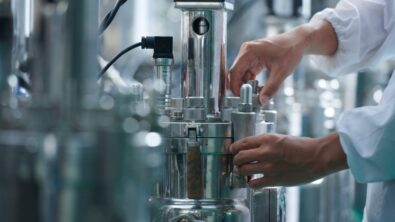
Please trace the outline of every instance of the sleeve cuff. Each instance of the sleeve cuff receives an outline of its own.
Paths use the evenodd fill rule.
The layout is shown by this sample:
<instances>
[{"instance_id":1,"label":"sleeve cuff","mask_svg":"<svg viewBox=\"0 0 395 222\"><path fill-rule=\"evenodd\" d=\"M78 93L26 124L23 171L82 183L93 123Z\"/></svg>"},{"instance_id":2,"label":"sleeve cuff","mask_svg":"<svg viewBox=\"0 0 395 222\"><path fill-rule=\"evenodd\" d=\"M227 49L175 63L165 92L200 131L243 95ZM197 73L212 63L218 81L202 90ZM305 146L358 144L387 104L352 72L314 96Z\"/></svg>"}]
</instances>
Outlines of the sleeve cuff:
<instances>
[{"instance_id":1,"label":"sleeve cuff","mask_svg":"<svg viewBox=\"0 0 395 222\"><path fill-rule=\"evenodd\" d=\"M363 183L378 182L393 179L395 175L392 170L394 164L384 164L392 161L392 157L389 160L388 156L392 156L395 152L392 148L393 142L383 141L383 134L384 128L379 124L375 124L375 121L370 120L369 117L378 107L364 107L348 111L342 114L337 123L337 127L342 148L347 157L348 165L356 181ZM370 115L362 115L368 113ZM385 116L385 114L381 114L381 116Z\"/></svg>"},{"instance_id":2,"label":"sleeve cuff","mask_svg":"<svg viewBox=\"0 0 395 222\"><path fill-rule=\"evenodd\" d=\"M363 164L358 160L358 156L359 156L353 144L351 139L347 133L341 130L338 130L341 145L343 150L347 157L347 162L350 169L356 181L360 183L366 183L367 179L364 172L366 169L363 168L364 164ZM343 115L339 118L338 122L338 126L342 121Z\"/></svg>"},{"instance_id":3,"label":"sleeve cuff","mask_svg":"<svg viewBox=\"0 0 395 222\"><path fill-rule=\"evenodd\" d=\"M345 74L353 72L358 67L352 66L360 60L358 51L360 43L359 32L359 26L357 13L355 9L351 8L349 9L336 10L334 9L326 9L318 13L311 19L310 24L313 24L325 20L331 23L338 37L338 47L337 51L334 55L330 56L315 55L311 56L311 60L316 67L331 76L334 77L341 74Z\"/></svg>"}]
</instances>

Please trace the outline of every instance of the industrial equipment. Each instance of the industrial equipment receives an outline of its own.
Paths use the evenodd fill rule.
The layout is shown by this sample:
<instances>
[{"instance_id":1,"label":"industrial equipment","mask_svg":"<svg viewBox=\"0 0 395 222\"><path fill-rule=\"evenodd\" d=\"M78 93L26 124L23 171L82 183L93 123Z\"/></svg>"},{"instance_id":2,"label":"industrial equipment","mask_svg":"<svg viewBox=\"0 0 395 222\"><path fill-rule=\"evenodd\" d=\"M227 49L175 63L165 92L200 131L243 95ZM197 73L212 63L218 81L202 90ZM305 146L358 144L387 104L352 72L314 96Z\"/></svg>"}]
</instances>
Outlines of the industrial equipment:
<instances>
[{"instance_id":1,"label":"industrial equipment","mask_svg":"<svg viewBox=\"0 0 395 222\"><path fill-rule=\"evenodd\" d=\"M196 222L196 221L284 221L284 196L281 188L273 188L254 190L247 188L245 179L236 173L233 168L233 159L228 150L229 145L234 141L245 137L268 132L273 132L275 125L276 113L270 106L262 107L258 99L258 86L257 81L251 81L241 87L241 97L226 96L226 34L227 10L232 10L234 2L228 0L203 2L199 1L187 1L175 0L175 6L182 11L182 43L181 97L173 97L171 92L172 64L172 59L155 59L155 78L165 86L162 99L158 104L163 108L162 112L169 117L168 128L165 134L166 138L163 154L165 158L165 166L163 172L163 180L156 188L150 202L157 208L150 221Z\"/></svg>"},{"instance_id":2,"label":"industrial equipment","mask_svg":"<svg viewBox=\"0 0 395 222\"><path fill-rule=\"evenodd\" d=\"M306 85L295 87L306 78L304 69L297 70L296 79L287 79L274 101L262 106L257 98L260 87L257 80L249 81L241 87L241 97L234 97L227 89L227 32L228 14L237 5L235 0L173 0L181 15L181 41L170 33L178 29L170 26L180 20L163 19L170 2L159 3L165 13L156 13L159 7L149 7L148 0L84 1L76 0L0 0L0 221L21 222L27 221L36 222L145 222L286 222L285 192L283 187L249 189L245 177L238 174L233 164L233 156L228 149L233 142L249 136L278 132L299 135L303 134L302 117L307 105L298 101ZM259 28L268 35L285 31L308 18L328 1L298 0L261 1L243 1L244 6L233 16L234 33L250 19L249 15L241 21L239 16L248 14L244 10L249 7L261 12L259 21L249 27L250 33ZM111 22L117 18L122 21L123 28L135 25L134 29L122 32L139 36L141 27L154 23L155 35L162 35L163 30L169 29L168 36L143 37L141 42L128 47L108 63L98 55L98 46ZM153 50L153 62L150 66L144 59L131 62L132 72L143 70L144 82L123 78L112 65L125 53L137 47ZM349 218L336 216L349 206L343 194L341 199L327 198L315 207L316 211L301 216L291 213L293 221L313 218L323 222L333 218ZM341 110L336 104L317 102L309 106L313 111L314 133L319 134L333 130L335 118ZM310 199L303 197L311 191L306 189L299 192L292 211L311 211ZM332 102L340 102L340 88L317 88L313 95L334 94L336 98L328 98ZM330 178L324 181L319 197L339 191ZM116 15L120 8L132 2L134 15L126 18ZM116 6L99 20L98 8L105 2ZM237 43L230 43L236 54L240 42L254 37L240 35ZM148 16L156 17L164 23L143 21ZM339 183L344 193L350 191L346 183ZM181 61L177 61L177 55L173 56L181 48ZM337 82L321 80L327 86ZM257 179L266 175L260 174L247 179ZM124 41L130 41L130 36L122 36ZM148 67L140 70L140 63ZM381 93L373 88L374 95Z\"/></svg>"}]
</instances>

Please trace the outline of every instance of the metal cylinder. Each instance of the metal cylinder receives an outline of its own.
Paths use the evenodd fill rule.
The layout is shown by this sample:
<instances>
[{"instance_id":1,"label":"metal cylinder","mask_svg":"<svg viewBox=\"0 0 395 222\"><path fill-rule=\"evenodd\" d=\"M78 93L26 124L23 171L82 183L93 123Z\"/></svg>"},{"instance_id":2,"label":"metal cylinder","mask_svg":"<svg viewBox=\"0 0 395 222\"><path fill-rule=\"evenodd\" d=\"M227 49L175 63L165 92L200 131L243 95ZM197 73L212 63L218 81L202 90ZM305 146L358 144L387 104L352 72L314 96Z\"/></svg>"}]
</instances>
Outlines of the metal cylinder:
<instances>
[{"instance_id":1,"label":"metal cylinder","mask_svg":"<svg viewBox=\"0 0 395 222\"><path fill-rule=\"evenodd\" d=\"M154 61L154 75L155 73L154 79L163 81L165 88L163 91L165 95L169 96L172 94L171 93L172 71L174 62L173 59L167 58L156 58Z\"/></svg>"},{"instance_id":2,"label":"metal cylinder","mask_svg":"<svg viewBox=\"0 0 395 222\"><path fill-rule=\"evenodd\" d=\"M234 140L236 141L246 137L255 135L256 113L252 112L253 108L252 105L253 89L250 84L243 84L240 91L241 96L240 97L241 103L240 101L238 112L233 112L232 115L233 128L238 130L234 130Z\"/></svg>"},{"instance_id":3,"label":"metal cylinder","mask_svg":"<svg viewBox=\"0 0 395 222\"><path fill-rule=\"evenodd\" d=\"M246 137L255 135L256 128L255 126L257 119L257 114L251 110L253 110L252 102L253 92L253 87L249 84L245 84L241 87L240 94L240 101L239 106L237 111L232 112L231 116L231 120L233 124L233 138L235 142L241 139ZM238 187L246 187L245 178L237 173L238 172L233 172L233 184Z\"/></svg>"},{"instance_id":4,"label":"metal cylinder","mask_svg":"<svg viewBox=\"0 0 395 222\"><path fill-rule=\"evenodd\" d=\"M158 93L157 98L157 102L156 106L158 109L159 113L163 113L165 109L169 106L171 93L171 83L173 64L173 59L167 58L157 58L155 59L154 60L154 86Z\"/></svg>"},{"instance_id":5,"label":"metal cylinder","mask_svg":"<svg viewBox=\"0 0 395 222\"><path fill-rule=\"evenodd\" d=\"M252 105L252 90L253 90L252 86L248 84L244 84L241 88L241 103L244 104L248 104Z\"/></svg>"},{"instance_id":6,"label":"metal cylinder","mask_svg":"<svg viewBox=\"0 0 395 222\"><path fill-rule=\"evenodd\" d=\"M255 133L256 113L252 112L233 112L232 115L233 129L234 127L233 135L234 141L236 141L246 137L255 135Z\"/></svg>"},{"instance_id":7,"label":"metal cylinder","mask_svg":"<svg viewBox=\"0 0 395 222\"><path fill-rule=\"evenodd\" d=\"M230 145L231 141L231 123L199 123L177 122L171 122L166 134L167 138L165 151L166 155L166 168L164 178L164 191L163 196L167 198L184 199L191 199L190 190L192 184L200 184L197 178L202 177L203 190L203 194L200 199L205 199L218 200L231 198L232 187L230 183L230 177L232 170L232 155L228 153L226 147ZM196 132L196 140L191 140L191 132Z\"/></svg>"},{"instance_id":8,"label":"metal cylinder","mask_svg":"<svg viewBox=\"0 0 395 222\"><path fill-rule=\"evenodd\" d=\"M225 93L226 63L226 29L227 15L226 10L232 8L226 6L232 4L218 3L205 3L198 1L194 2L191 1L187 2L176 2L176 7L183 11L182 18L182 86L183 90L182 97L201 97L205 98L205 107L207 114L219 113L220 109ZM209 102L214 98L214 103Z\"/></svg>"},{"instance_id":9,"label":"metal cylinder","mask_svg":"<svg viewBox=\"0 0 395 222\"><path fill-rule=\"evenodd\" d=\"M253 89L251 85L249 84L244 84L241 88L240 92L240 96L241 102L239 105L239 111L242 112L252 112L253 108Z\"/></svg>"}]
</instances>

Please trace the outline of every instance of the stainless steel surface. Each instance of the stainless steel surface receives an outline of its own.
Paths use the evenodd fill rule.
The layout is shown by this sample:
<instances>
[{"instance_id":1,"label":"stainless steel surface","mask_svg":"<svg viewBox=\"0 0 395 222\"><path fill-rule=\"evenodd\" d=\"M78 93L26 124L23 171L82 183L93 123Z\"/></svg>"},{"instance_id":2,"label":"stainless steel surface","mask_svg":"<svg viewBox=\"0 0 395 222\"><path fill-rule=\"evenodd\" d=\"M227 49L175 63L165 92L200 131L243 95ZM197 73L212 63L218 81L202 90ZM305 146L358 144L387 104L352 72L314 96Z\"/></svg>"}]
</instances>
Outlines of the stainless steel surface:
<instances>
[{"instance_id":1,"label":"stainless steel surface","mask_svg":"<svg viewBox=\"0 0 395 222\"><path fill-rule=\"evenodd\" d=\"M233 112L232 115L232 120L234 127L234 134L233 136L235 141L236 141L249 136L255 135L255 127L254 127L256 123L256 114L252 112Z\"/></svg>"},{"instance_id":2,"label":"stainless steel surface","mask_svg":"<svg viewBox=\"0 0 395 222\"><path fill-rule=\"evenodd\" d=\"M233 171L233 157L228 151L229 145L234 141L248 136L255 135L255 128L265 132L270 132L275 122L266 122L264 112L258 114L252 110L260 110L260 104L257 108L253 103L253 97L257 95L257 88L254 81L250 84L244 84L241 90L241 98L235 97L225 99L226 103L223 111L231 115L226 119L199 119L196 114L201 111L205 100L201 97L185 97L183 103L178 99L174 100L171 104L183 110L184 116L176 118L172 121L165 124L170 126L165 134L167 137L164 150L165 158L165 166L163 181L158 192L151 199L151 203L156 209L151 221L251 221L250 211L254 205L258 205L271 213L273 222L278 212L277 203L270 200L271 204L259 201L269 201L269 196L262 196L258 193L251 197L248 196L245 179ZM271 110L265 110L269 113L276 114ZM221 203L230 203L226 207ZM275 192L271 191L273 200ZM244 209L241 214L239 209ZM238 202L237 207L234 203Z\"/></svg>"},{"instance_id":3,"label":"stainless steel surface","mask_svg":"<svg viewBox=\"0 0 395 222\"><path fill-rule=\"evenodd\" d=\"M176 2L175 5L176 8L185 9L222 9L224 8L228 10L233 10L234 8L234 1L228 0L227 0L223 2L225 3L207 2L198 2L200 1L194 2Z\"/></svg>"},{"instance_id":4,"label":"stainless steel surface","mask_svg":"<svg viewBox=\"0 0 395 222\"><path fill-rule=\"evenodd\" d=\"M191 108L189 109L185 109L183 113L184 119L190 121L202 121L206 119L206 110L203 108Z\"/></svg>"},{"instance_id":5,"label":"stainless steel surface","mask_svg":"<svg viewBox=\"0 0 395 222\"><path fill-rule=\"evenodd\" d=\"M187 97L185 100L185 107L188 108L203 108L205 104L204 103L204 98L202 97Z\"/></svg>"},{"instance_id":6,"label":"stainless steel surface","mask_svg":"<svg viewBox=\"0 0 395 222\"><path fill-rule=\"evenodd\" d=\"M188 133L187 129L191 127L198 127L199 129L198 134L198 138L227 138L232 139L232 127L231 123L227 122L218 122L214 123L206 122L195 122L197 123L191 122L178 121L176 122L166 122L169 126L168 130L165 132L165 136L175 138L188 138Z\"/></svg>"},{"instance_id":7,"label":"stainless steel surface","mask_svg":"<svg viewBox=\"0 0 395 222\"><path fill-rule=\"evenodd\" d=\"M159 113L164 114L165 110L169 107L171 92L172 74L172 70L174 62L173 59L163 58L156 58L158 59L154 59L154 80L155 82L154 87L158 89L159 89L159 94L157 102L156 107Z\"/></svg>"},{"instance_id":8,"label":"stainless steel surface","mask_svg":"<svg viewBox=\"0 0 395 222\"><path fill-rule=\"evenodd\" d=\"M255 135L256 129L262 132L270 132L275 124L275 117L269 115L267 119L274 122L266 122L264 111L258 101L258 81L251 81L241 87L241 97L233 97L225 98L226 52L226 4L220 3L193 2L185 3L176 2L176 6L182 10L182 80L181 84L183 90L181 98L172 98L169 109L173 111L169 117L172 121L164 123L170 127L165 133L166 138L164 147L165 165L163 180L156 192L151 198L151 202L155 210L151 221L206 221L247 222L254 218L250 213L255 205L265 208L265 212L270 212L272 221L278 213L277 206L273 196L263 196L256 194L251 202L245 178L234 171L233 156L228 150L231 143L247 136ZM276 114L271 110L266 110L268 114Z\"/></svg>"},{"instance_id":9,"label":"stainless steel surface","mask_svg":"<svg viewBox=\"0 0 395 222\"><path fill-rule=\"evenodd\" d=\"M183 28L182 33L182 75L172 75L173 59L155 59L153 65L153 78L141 84L132 80L104 78L97 84L96 78L97 68L97 40L98 1L63 0L59 1L31 0L12 0L15 19L12 70L2 72L0 119L0 148L4 151L1 164L5 169L0 177L8 182L0 189L0 221L72 222L143 221L207 221L250 222L253 207L250 203L245 178L234 172L233 157L228 150L230 144L234 141L256 131L269 132L274 123L267 113L276 114L271 110L263 111L257 100L257 82L251 82L242 89L243 98L235 97L225 98L227 9L233 9L233 1L218 3L197 2L176 4L182 11ZM134 33L144 32L144 18L149 16L141 16L139 9L135 9L138 26L133 29ZM126 39L119 40L111 26L111 41L104 42L131 42ZM117 19L129 24L130 18L121 11ZM267 211L274 212L273 203L260 205ZM134 6L147 7L149 3L136 0ZM28 84L25 91L17 78L24 78ZM172 94L180 87L184 93L181 97ZM147 201L152 187L154 191L149 208ZM175 85L173 77L182 76L182 81ZM175 19L169 14L164 20L162 13L161 21ZM133 76L134 71L126 74ZM125 77L120 73L117 78ZM165 6L169 3L157 3ZM232 113L237 117L232 120Z\"/></svg>"},{"instance_id":10,"label":"stainless steel surface","mask_svg":"<svg viewBox=\"0 0 395 222\"><path fill-rule=\"evenodd\" d=\"M206 120L207 114L205 107L205 99L202 97L189 97L185 98L185 108L183 112L184 119L188 121L201 121Z\"/></svg>"},{"instance_id":11,"label":"stainless steel surface","mask_svg":"<svg viewBox=\"0 0 395 222\"><path fill-rule=\"evenodd\" d=\"M251 208L252 222L262 222L260 221L271 222L286 221L285 214L285 201L284 188L267 188L263 189L259 189L251 192Z\"/></svg>"},{"instance_id":12,"label":"stainless steel surface","mask_svg":"<svg viewBox=\"0 0 395 222\"><path fill-rule=\"evenodd\" d=\"M191 150L191 144L199 144L199 161L201 160L200 176L195 174L197 178L202 176L204 190L201 199L213 199L230 198L232 186L229 175L232 173L232 156L227 152L227 148L231 143L232 139L230 134L231 125L224 123L212 124L214 123L202 123L204 124L181 122L179 123L170 123L170 134L165 147L167 171L164 178L164 196L170 198L185 199L189 198L187 189L188 183L187 176L193 165L188 158ZM195 133L196 141L191 141L191 132Z\"/></svg>"},{"instance_id":13,"label":"stainless steel surface","mask_svg":"<svg viewBox=\"0 0 395 222\"><path fill-rule=\"evenodd\" d=\"M229 177L232 171L232 156L229 154L225 154L222 150L223 148L214 149L213 147L203 147L201 153L200 158L202 162L201 169L201 175L195 175L197 178L201 176L203 177L204 190L203 195L200 199L213 199L230 198L232 189L232 185ZM166 152L166 163L168 170L165 174L164 182L166 182L164 190L164 196L181 199L188 199L187 186L187 175L191 165L188 162L188 149L183 153L177 152L177 150ZM231 141L230 139L199 139L197 140L200 144L204 142L211 145L220 147L227 143L229 145ZM180 140L173 139L171 145L173 146L188 147L188 140L178 139Z\"/></svg>"},{"instance_id":14,"label":"stainless steel surface","mask_svg":"<svg viewBox=\"0 0 395 222\"><path fill-rule=\"evenodd\" d=\"M246 137L255 135L255 125L257 121L257 114L251 110L253 110L252 101L253 93L253 86L246 84L242 85L240 94L241 94L239 107L238 111L234 111L231 116L231 118L234 128L233 136L235 141L239 140Z\"/></svg>"},{"instance_id":15,"label":"stainless steel surface","mask_svg":"<svg viewBox=\"0 0 395 222\"><path fill-rule=\"evenodd\" d=\"M245 84L241 87L240 92L240 98L241 102L239 105L239 112L252 112L253 106L253 88L252 86L248 84Z\"/></svg>"},{"instance_id":16,"label":"stainless steel surface","mask_svg":"<svg viewBox=\"0 0 395 222\"><path fill-rule=\"evenodd\" d=\"M237 109L240 102L240 97L226 97L225 100L224 104L224 108Z\"/></svg>"},{"instance_id":17,"label":"stainless steel surface","mask_svg":"<svg viewBox=\"0 0 395 222\"><path fill-rule=\"evenodd\" d=\"M240 102L240 97L225 97L223 108L221 115L222 115L221 117L223 121L227 121L230 122L231 120L231 115L234 110L237 110L238 107Z\"/></svg>"},{"instance_id":18,"label":"stainless steel surface","mask_svg":"<svg viewBox=\"0 0 395 222\"><path fill-rule=\"evenodd\" d=\"M276 188L262 188L254 189L250 190L250 204L251 208L252 222L267 221L271 222L280 221L286 221L286 217L285 210L286 212L285 197L285 189L280 187ZM263 109L257 116L258 121L256 122L255 129L255 135L259 135L276 132L276 119L277 113L275 110L267 109ZM263 178L264 177L264 173L262 174L255 174L251 176L251 180Z\"/></svg>"},{"instance_id":19,"label":"stainless steel surface","mask_svg":"<svg viewBox=\"0 0 395 222\"><path fill-rule=\"evenodd\" d=\"M221 106L225 93L226 63L226 28L227 14L225 8L204 8L204 4L199 5L194 8L184 8L180 6L182 10L182 84L183 88L182 97L201 97L205 99L205 109L207 114L214 114L220 112ZM201 23L205 23L205 32L200 32L202 28ZM210 100L215 101L212 104Z\"/></svg>"},{"instance_id":20,"label":"stainless steel surface","mask_svg":"<svg viewBox=\"0 0 395 222\"><path fill-rule=\"evenodd\" d=\"M216 222L220 221L229 222L246 222L250 221L250 217L249 210L244 203L239 202L236 200L219 200L215 201L209 200L198 201L188 200L160 200L156 199L157 204L163 206L162 211L154 215L152 221L159 222L157 221L176 222Z\"/></svg>"}]
</instances>

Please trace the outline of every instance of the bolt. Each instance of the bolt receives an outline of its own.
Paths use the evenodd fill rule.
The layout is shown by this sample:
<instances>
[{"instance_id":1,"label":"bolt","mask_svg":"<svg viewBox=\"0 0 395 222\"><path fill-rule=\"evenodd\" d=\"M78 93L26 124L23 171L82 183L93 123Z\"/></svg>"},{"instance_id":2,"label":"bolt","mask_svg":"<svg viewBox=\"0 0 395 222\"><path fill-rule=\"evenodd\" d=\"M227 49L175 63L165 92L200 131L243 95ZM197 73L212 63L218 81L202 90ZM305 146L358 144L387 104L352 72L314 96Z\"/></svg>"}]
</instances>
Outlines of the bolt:
<instances>
[{"instance_id":1,"label":"bolt","mask_svg":"<svg viewBox=\"0 0 395 222\"><path fill-rule=\"evenodd\" d=\"M252 95L253 89L251 85L249 84L243 84L243 86L241 88L241 93L240 91L241 97L240 95L241 99L241 103L244 104L251 104L252 106Z\"/></svg>"}]
</instances>

